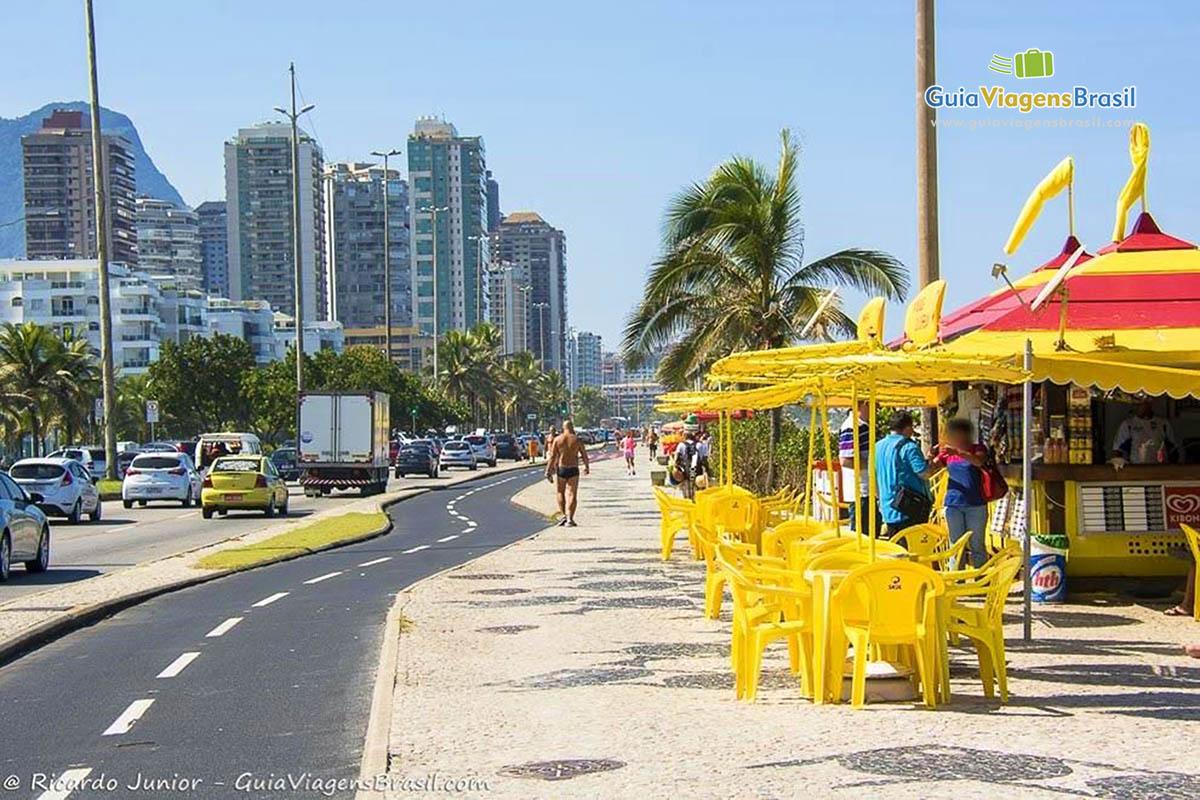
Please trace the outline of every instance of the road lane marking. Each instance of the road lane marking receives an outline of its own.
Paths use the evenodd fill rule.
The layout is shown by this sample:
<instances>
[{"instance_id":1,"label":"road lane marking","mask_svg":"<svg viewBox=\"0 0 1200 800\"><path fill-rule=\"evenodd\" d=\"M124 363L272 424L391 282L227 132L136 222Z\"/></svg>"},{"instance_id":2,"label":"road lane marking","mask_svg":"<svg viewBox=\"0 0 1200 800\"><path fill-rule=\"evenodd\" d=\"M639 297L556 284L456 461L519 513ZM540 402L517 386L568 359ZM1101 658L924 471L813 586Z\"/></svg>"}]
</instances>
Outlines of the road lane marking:
<instances>
[{"instance_id":1,"label":"road lane marking","mask_svg":"<svg viewBox=\"0 0 1200 800\"><path fill-rule=\"evenodd\" d=\"M424 550L429 548L429 545L420 545L406 550L402 552L405 554L409 554Z\"/></svg>"},{"instance_id":2,"label":"road lane marking","mask_svg":"<svg viewBox=\"0 0 1200 800\"><path fill-rule=\"evenodd\" d=\"M302 582L306 585L312 585L343 574L342 571L335 571Z\"/></svg>"},{"instance_id":3,"label":"road lane marking","mask_svg":"<svg viewBox=\"0 0 1200 800\"><path fill-rule=\"evenodd\" d=\"M121 735L128 732L133 726L156 701L152 698L136 700L103 732L102 736Z\"/></svg>"},{"instance_id":4,"label":"road lane marking","mask_svg":"<svg viewBox=\"0 0 1200 800\"><path fill-rule=\"evenodd\" d=\"M472 520L468 520L468 527L471 528L477 527L478 523L476 521Z\"/></svg>"},{"instance_id":5,"label":"road lane marking","mask_svg":"<svg viewBox=\"0 0 1200 800\"><path fill-rule=\"evenodd\" d=\"M172 678L178 675L201 654L197 651L190 651L182 654L156 676L159 679Z\"/></svg>"},{"instance_id":6,"label":"road lane marking","mask_svg":"<svg viewBox=\"0 0 1200 800\"><path fill-rule=\"evenodd\" d=\"M181 514L176 517L176 519L181 519L189 517L194 516L196 512L192 511L188 511Z\"/></svg>"},{"instance_id":7,"label":"road lane marking","mask_svg":"<svg viewBox=\"0 0 1200 800\"><path fill-rule=\"evenodd\" d=\"M458 535L448 535L437 540L438 543L444 543L458 538Z\"/></svg>"},{"instance_id":8,"label":"road lane marking","mask_svg":"<svg viewBox=\"0 0 1200 800\"><path fill-rule=\"evenodd\" d=\"M78 767L65 770L57 775L53 788L47 789L38 796L35 800L66 800L87 776L94 770L90 767Z\"/></svg>"},{"instance_id":9,"label":"road lane marking","mask_svg":"<svg viewBox=\"0 0 1200 800\"><path fill-rule=\"evenodd\" d=\"M366 562L359 564L358 567L367 567L379 564L391 560L392 557L382 557L376 559L370 560Z\"/></svg>"},{"instance_id":10,"label":"road lane marking","mask_svg":"<svg viewBox=\"0 0 1200 800\"><path fill-rule=\"evenodd\" d=\"M288 595L290 592L277 592L251 605L254 608L265 607Z\"/></svg>"},{"instance_id":11,"label":"road lane marking","mask_svg":"<svg viewBox=\"0 0 1200 800\"><path fill-rule=\"evenodd\" d=\"M214 638L222 636L236 625L242 621L243 617L232 617L227 619L206 634L206 638Z\"/></svg>"}]
</instances>

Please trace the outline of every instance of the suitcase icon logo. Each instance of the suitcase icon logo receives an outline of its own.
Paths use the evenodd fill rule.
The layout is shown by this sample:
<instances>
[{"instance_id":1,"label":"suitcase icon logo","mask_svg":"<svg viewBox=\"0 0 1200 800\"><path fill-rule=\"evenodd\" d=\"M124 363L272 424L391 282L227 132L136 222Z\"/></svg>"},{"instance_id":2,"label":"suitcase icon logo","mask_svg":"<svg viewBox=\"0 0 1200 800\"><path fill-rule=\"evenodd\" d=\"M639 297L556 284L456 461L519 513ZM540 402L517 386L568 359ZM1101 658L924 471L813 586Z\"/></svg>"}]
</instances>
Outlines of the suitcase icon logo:
<instances>
[{"instance_id":1,"label":"suitcase icon logo","mask_svg":"<svg viewBox=\"0 0 1200 800\"><path fill-rule=\"evenodd\" d=\"M989 69L998 73L1011 74L1020 79L1051 77L1054 73L1054 64L1052 52L1032 48L1022 53L1017 53L1011 58L993 55L989 65Z\"/></svg>"}]
</instances>

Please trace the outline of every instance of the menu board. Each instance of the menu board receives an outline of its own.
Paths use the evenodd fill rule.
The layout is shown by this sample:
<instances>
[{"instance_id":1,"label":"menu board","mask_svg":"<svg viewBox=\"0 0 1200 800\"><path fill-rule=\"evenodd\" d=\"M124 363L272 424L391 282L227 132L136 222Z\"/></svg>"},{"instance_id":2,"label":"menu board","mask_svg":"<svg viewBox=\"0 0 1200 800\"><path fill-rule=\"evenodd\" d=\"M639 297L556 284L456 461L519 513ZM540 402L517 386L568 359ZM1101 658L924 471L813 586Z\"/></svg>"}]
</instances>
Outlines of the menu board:
<instances>
[{"instance_id":1,"label":"menu board","mask_svg":"<svg viewBox=\"0 0 1200 800\"><path fill-rule=\"evenodd\" d=\"M1164 486L1160 484L1081 484L1079 492L1081 530L1091 533L1104 532L1123 533L1167 530L1167 515L1164 497Z\"/></svg>"}]
</instances>

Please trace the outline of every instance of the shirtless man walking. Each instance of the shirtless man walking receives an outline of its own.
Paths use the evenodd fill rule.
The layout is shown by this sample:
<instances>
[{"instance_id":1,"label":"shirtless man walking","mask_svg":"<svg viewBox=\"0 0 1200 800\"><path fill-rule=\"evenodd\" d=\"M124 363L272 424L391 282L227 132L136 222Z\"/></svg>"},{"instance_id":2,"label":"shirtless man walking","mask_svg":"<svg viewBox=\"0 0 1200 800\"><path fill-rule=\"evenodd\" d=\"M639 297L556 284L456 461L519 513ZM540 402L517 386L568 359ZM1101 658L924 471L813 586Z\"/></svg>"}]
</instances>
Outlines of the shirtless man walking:
<instances>
[{"instance_id":1,"label":"shirtless man walking","mask_svg":"<svg viewBox=\"0 0 1200 800\"><path fill-rule=\"evenodd\" d=\"M546 475L548 480L554 479L556 488L558 509L562 517L557 525L562 526L576 527L575 517L580 471L580 462L582 461L583 474L589 474L590 468L586 448L577 435L572 421L565 420L563 433L553 439L548 448Z\"/></svg>"}]
</instances>

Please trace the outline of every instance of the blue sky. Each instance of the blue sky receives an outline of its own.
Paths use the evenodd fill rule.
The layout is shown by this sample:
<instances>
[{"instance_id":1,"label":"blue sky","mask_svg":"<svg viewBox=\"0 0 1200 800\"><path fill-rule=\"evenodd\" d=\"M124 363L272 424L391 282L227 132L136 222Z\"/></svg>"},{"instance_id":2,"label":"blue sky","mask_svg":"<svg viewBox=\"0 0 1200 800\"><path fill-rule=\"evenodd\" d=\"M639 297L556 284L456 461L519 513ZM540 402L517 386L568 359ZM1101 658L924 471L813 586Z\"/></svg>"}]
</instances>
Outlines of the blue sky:
<instances>
[{"instance_id":1,"label":"blue sky","mask_svg":"<svg viewBox=\"0 0 1200 800\"><path fill-rule=\"evenodd\" d=\"M673 194L733 153L774 160L780 127L791 127L803 144L806 249L814 257L851 245L886 249L915 270L913 2L909 1L822 3L776 0L578 3L574 2L280 2L96 0L102 104L130 115L157 164L192 204L223 194L222 142L240 127L268 117L286 99L286 62L295 59L304 98L317 104L312 124L329 160L363 159L370 150L402 146L416 115L442 113L465 134L483 135L505 211L534 210L567 233L571 324L600 332L613 347L657 249L661 210ZM1195 184L1200 175L1194 76L1200 73L1200 6L1191 3L1037 2L974 3L940 1L938 11L938 79L949 88L999 84L1013 90L1067 90L1075 83L1109 91L1136 84L1139 103L1135 113L1104 112L1102 120L1129 117L1149 123L1153 137L1148 198L1164 230L1200 240ZM1027 191L1063 155L1075 155L1078 231L1092 250L1108 240L1117 192L1128 171L1127 132L1114 128L1035 130L940 130L942 270L954 305L993 288L989 272ZM50 101L87 98L80 1L45 0L6 7L4 47L0 49L0 116L17 116ZM1057 251L1066 230L1065 204L1051 205L1011 264L1017 274ZM1022 81L986 70L991 54L1009 55L1033 47L1054 51L1056 76L1043 81ZM948 118L1018 119L1014 111L943 113ZM893 307L888 327L895 331L902 313Z\"/></svg>"}]
</instances>

